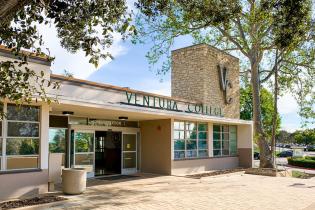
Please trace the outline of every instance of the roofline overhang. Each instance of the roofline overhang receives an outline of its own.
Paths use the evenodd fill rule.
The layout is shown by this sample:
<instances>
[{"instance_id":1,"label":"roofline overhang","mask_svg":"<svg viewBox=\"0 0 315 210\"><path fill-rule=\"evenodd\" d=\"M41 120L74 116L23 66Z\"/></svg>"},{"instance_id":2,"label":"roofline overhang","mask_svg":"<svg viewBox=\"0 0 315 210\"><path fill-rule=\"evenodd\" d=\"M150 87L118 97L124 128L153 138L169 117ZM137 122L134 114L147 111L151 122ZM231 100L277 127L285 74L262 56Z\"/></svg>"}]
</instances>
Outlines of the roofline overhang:
<instances>
[{"instance_id":1,"label":"roofline overhang","mask_svg":"<svg viewBox=\"0 0 315 210\"><path fill-rule=\"evenodd\" d=\"M102 103L94 101L70 98L68 97L64 97L60 96L58 99L58 103L61 104L89 107L104 109L116 111L122 111L135 113L152 115L159 116L165 119L171 118L176 119L180 119L195 120L209 122L220 123L224 123L244 125L253 125L253 121L244 120L231 118L211 116L184 112L177 112L166 110L157 109L141 107L116 103Z\"/></svg>"}]
</instances>

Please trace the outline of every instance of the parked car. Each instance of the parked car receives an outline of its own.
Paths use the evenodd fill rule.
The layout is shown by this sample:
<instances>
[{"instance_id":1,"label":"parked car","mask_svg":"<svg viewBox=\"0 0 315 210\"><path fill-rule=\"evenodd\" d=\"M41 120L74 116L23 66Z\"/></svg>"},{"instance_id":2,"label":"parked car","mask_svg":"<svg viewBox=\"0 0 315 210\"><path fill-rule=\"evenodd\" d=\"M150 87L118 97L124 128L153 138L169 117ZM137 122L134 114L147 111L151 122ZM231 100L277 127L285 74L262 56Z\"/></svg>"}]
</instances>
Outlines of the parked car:
<instances>
[{"instance_id":1,"label":"parked car","mask_svg":"<svg viewBox=\"0 0 315 210\"><path fill-rule=\"evenodd\" d=\"M285 145L285 148L291 148L291 145L287 145L289 144Z\"/></svg>"},{"instance_id":2,"label":"parked car","mask_svg":"<svg viewBox=\"0 0 315 210\"><path fill-rule=\"evenodd\" d=\"M256 152L254 152L254 158L255 160L259 160L260 158L260 153Z\"/></svg>"},{"instance_id":3,"label":"parked car","mask_svg":"<svg viewBox=\"0 0 315 210\"><path fill-rule=\"evenodd\" d=\"M293 155L293 151L291 150L286 150L288 151L284 151L280 152L278 156L281 157L292 157Z\"/></svg>"},{"instance_id":4,"label":"parked car","mask_svg":"<svg viewBox=\"0 0 315 210\"><path fill-rule=\"evenodd\" d=\"M309 145L305 147L304 150L305 151L314 151L315 150L315 146L313 145Z\"/></svg>"}]
</instances>

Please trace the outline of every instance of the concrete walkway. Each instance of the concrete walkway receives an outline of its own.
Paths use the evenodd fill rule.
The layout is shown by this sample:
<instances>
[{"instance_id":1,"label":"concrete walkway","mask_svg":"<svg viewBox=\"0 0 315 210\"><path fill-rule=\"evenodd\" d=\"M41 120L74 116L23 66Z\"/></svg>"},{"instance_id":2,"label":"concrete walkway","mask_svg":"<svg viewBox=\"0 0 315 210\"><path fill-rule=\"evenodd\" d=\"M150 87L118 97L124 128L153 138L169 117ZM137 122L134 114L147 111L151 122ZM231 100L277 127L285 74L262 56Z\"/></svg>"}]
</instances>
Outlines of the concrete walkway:
<instances>
[{"instance_id":1,"label":"concrete walkway","mask_svg":"<svg viewBox=\"0 0 315 210\"><path fill-rule=\"evenodd\" d=\"M239 172L233 174L223 175L198 179L170 176L157 176L143 175L138 178L116 181L90 180L88 189L84 194L76 196L66 196L69 200L63 203L55 204L50 207L42 207L42 209L116 209L201 209L219 209L226 210L231 209L235 210L242 209L261 209L265 210L272 209L294 209L315 210L315 178L309 179L304 179L247 175Z\"/></svg>"}]
</instances>

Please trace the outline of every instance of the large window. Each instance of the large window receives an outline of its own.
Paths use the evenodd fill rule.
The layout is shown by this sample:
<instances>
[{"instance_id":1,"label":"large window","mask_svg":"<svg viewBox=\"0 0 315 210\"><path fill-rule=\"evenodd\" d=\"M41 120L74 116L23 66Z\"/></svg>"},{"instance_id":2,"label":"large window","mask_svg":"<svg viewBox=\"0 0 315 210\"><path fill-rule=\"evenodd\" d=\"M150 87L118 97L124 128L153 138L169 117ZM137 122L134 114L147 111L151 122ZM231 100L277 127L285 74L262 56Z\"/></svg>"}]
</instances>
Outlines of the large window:
<instances>
[{"instance_id":1,"label":"large window","mask_svg":"<svg viewBox=\"0 0 315 210\"><path fill-rule=\"evenodd\" d=\"M207 123L185 122L174 122L174 159L194 158L203 157L208 157L208 141L207 139L208 127Z\"/></svg>"},{"instance_id":2,"label":"large window","mask_svg":"<svg viewBox=\"0 0 315 210\"><path fill-rule=\"evenodd\" d=\"M40 133L39 112L40 111L39 107L33 106L17 106L13 104L7 104L5 110L6 116L1 124L5 124L1 127L6 127L6 133L1 128L0 136L0 146L1 150L0 155L2 160L2 170L25 169L34 168L38 168L39 164L39 144L40 140L39 137ZM4 147L6 151L2 151Z\"/></svg>"},{"instance_id":3,"label":"large window","mask_svg":"<svg viewBox=\"0 0 315 210\"><path fill-rule=\"evenodd\" d=\"M232 156L237 154L237 132L236 134L237 127L233 125L213 125L213 155L216 156Z\"/></svg>"}]
</instances>

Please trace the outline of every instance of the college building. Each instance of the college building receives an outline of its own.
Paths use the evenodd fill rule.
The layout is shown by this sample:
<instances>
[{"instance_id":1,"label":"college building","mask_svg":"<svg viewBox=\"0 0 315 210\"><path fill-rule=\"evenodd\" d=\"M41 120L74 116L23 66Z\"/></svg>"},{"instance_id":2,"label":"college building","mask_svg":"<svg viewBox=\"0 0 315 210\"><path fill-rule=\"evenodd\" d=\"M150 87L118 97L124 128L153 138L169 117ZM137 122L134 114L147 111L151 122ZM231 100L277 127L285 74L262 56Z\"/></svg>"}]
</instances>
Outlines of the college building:
<instances>
[{"instance_id":1,"label":"college building","mask_svg":"<svg viewBox=\"0 0 315 210\"><path fill-rule=\"evenodd\" d=\"M4 99L1 106L6 116L0 123L0 200L47 192L49 183L60 181L61 168L67 167L85 168L88 178L120 174L151 173L169 175L182 175L214 170L229 169L240 167L252 167L253 143L253 122L240 120L240 104L239 59L206 44L200 44L172 51L171 86L171 97L69 77L51 74L50 63L42 57L30 56L28 68L44 72L47 79L60 84L59 90L46 89L50 96L57 97L58 102L47 103L35 102L18 107L13 103ZM7 48L0 47L0 61L15 59Z\"/></svg>"}]
</instances>

